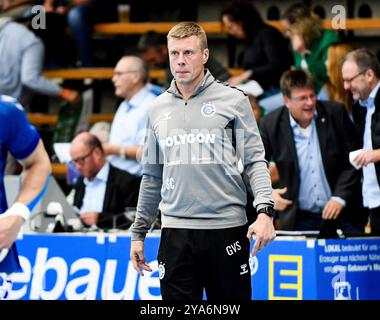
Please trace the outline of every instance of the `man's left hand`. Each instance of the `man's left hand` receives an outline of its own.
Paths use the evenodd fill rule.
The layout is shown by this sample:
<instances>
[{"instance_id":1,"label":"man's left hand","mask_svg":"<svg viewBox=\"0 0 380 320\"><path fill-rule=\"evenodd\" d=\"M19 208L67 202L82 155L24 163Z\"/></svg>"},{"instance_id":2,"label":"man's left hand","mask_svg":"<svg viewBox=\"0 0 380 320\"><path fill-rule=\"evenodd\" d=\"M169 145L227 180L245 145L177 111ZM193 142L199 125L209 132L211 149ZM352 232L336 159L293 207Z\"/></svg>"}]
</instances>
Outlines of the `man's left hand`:
<instances>
[{"instance_id":1,"label":"man's left hand","mask_svg":"<svg viewBox=\"0 0 380 320\"><path fill-rule=\"evenodd\" d=\"M364 150L357 155L354 160L355 163L360 166L366 166L370 163L375 163L380 161L380 149L376 149L378 150Z\"/></svg>"},{"instance_id":2,"label":"man's left hand","mask_svg":"<svg viewBox=\"0 0 380 320\"><path fill-rule=\"evenodd\" d=\"M262 213L257 215L258 216L255 222L249 226L247 234L247 238L251 241L253 238L254 233L256 237L255 243L251 254L252 258L258 252L266 246L275 239L276 235L274 227L272 218Z\"/></svg>"},{"instance_id":3,"label":"man's left hand","mask_svg":"<svg viewBox=\"0 0 380 320\"><path fill-rule=\"evenodd\" d=\"M87 226L94 226L97 224L99 217L99 213L97 212L83 212L85 213L81 213L80 218L83 224Z\"/></svg>"},{"instance_id":4,"label":"man's left hand","mask_svg":"<svg viewBox=\"0 0 380 320\"><path fill-rule=\"evenodd\" d=\"M344 207L342 204L336 201L331 199L326 204L322 212L322 217L325 221L326 220L336 219L339 215L343 209Z\"/></svg>"}]
</instances>

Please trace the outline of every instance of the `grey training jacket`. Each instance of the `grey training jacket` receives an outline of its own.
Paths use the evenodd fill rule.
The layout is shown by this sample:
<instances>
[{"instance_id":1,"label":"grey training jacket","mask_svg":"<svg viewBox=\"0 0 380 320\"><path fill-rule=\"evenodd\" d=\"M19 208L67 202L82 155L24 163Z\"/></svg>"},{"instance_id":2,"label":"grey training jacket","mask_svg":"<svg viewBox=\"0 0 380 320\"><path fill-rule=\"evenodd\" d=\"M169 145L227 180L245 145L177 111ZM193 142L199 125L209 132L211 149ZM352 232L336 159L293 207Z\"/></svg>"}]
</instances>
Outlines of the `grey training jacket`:
<instances>
[{"instance_id":1,"label":"grey training jacket","mask_svg":"<svg viewBox=\"0 0 380 320\"><path fill-rule=\"evenodd\" d=\"M143 174L135 221L131 228L133 240L143 240L156 216L157 206L162 211L162 228L213 229L230 228L244 225L247 221L245 210L246 200L246 188L241 175L243 167L249 179L255 199L253 204L257 209L273 204L271 182L267 163L264 156L264 148L248 98L239 90L220 83L207 71L204 78L186 103L176 87L174 79L169 89L154 100L149 110L149 121L143 157Z\"/></svg>"}]
</instances>

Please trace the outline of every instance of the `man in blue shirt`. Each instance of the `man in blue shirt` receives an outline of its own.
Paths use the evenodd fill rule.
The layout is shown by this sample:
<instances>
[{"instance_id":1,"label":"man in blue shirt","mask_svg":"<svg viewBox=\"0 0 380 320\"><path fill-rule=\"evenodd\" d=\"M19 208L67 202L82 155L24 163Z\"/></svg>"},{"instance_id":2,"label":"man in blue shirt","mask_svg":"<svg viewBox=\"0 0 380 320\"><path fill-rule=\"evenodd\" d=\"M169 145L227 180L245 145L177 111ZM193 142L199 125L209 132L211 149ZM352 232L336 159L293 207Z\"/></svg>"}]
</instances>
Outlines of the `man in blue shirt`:
<instances>
[{"instance_id":1,"label":"man in blue shirt","mask_svg":"<svg viewBox=\"0 0 380 320\"><path fill-rule=\"evenodd\" d=\"M110 131L109 143L103 145L104 151L108 155L110 163L116 167L138 176L142 176L142 168L139 159L141 152L141 148L144 143L145 131L148 118L147 110L151 102L156 98L156 94L152 92L147 83L148 75L148 71L146 65L142 59L136 56L125 56L120 59L115 68L112 80L115 88L115 95L124 99L117 110L112 123Z\"/></svg>"},{"instance_id":2,"label":"man in blue shirt","mask_svg":"<svg viewBox=\"0 0 380 320\"><path fill-rule=\"evenodd\" d=\"M360 184L360 175L349 162L349 152L357 148L357 136L356 131L343 105L338 103L317 101L314 81L308 73L302 70L287 71L282 75L280 83L284 99L285 106L272 112L262 119L261 134L265 148L267 160L274 160L277 166L280 177L279 185L283 188L273 190L273 197L275 201L275 208L278 212L280 229L287 230L319 230L323 227L333 232L330 236L336 236L336 229L340 228L345 234L357 234L364 231L366 216L361 207Z\"/></svg>"},{"instance_id":3,"label":"man in blue shirt","mask_svg":"<svg viewBox=\"0 0 380 320\"><path fill-rule=\"evenodd\" d=\"M0 274L8 274L20 270L20 266L17 251L14 242L24 222L28 219L35 204L41 197L48 177L51 171L50 161L43 144L38 133L34 127L30 125L22 108L15 99L7 96L0 96L0 143L1 147L0 164L0 252L1 259L0 264ZM24 171L20 193L18 195L14 204L9 209L7 204L3 179L6 162L7 153L8 151L23 165Z\"/></svg>"},{"instance_id":4,"label":"man in blue shirt","mask_svg":"<svg viewBox=\"0 0 380 320\"><path fill-rule=\"evenodd\" d=\"M375 54L368 49L362 48L349 53L346 57L342 67L342 77L345 90L349 90L356 103L353 108L353 117L361 138L360 144L361 152L353 159L357 166L362 167L362 175L363 173L362 187L363 203L364 207L369 208L370 214L371 235L380 236L380 122L379 118L380 110L380 66Z\"/></svg>"}]
</instances>

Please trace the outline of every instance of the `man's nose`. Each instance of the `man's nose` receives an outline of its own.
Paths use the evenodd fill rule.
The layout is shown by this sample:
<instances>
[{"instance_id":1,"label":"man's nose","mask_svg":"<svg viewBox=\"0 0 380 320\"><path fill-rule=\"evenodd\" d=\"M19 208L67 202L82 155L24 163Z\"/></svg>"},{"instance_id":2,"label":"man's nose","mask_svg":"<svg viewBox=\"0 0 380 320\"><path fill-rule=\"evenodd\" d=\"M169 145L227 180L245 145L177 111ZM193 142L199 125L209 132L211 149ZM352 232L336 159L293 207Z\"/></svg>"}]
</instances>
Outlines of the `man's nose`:
<instances>
[{"instance_id":1,"label":"man's nose","mask_svg":"<svg viewBox=\"0 0 380 320\"><path fill-rule=\"evenodd\" d=\"M183 53L179 53L177 60L177 64L184 64L185 62L184 54Z\"/></svg>"},{"instance_id":2,"label":"man's nose","mask_svg":"<svg viewBox=\"0 0 380 320\"><path fill-rule=\"evenodd\" d=\"M347 81L344 81L343 86L345 90L349 90L351 85L351 83Z\"/></svg>"}]
</instances>

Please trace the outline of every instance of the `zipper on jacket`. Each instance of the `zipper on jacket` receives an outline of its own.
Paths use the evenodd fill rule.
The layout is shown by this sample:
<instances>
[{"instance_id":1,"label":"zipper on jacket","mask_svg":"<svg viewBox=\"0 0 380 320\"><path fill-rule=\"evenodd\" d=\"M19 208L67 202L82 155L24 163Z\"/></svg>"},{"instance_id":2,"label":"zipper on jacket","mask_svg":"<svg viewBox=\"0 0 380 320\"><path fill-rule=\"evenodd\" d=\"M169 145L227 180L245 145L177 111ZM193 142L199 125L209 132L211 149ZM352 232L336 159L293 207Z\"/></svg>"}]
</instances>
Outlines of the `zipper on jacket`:
<instances>
[{"instance_id":1,"label":"zipper on jacket","mask_svg":"<svg viewBox=\"0 0 380 320\"><path fill-rule=\"evenodd\" d=\"M186 109L188 108L186 108L188 105L188 100L185 100L185 102L183 112L183 121L186 122L186 114L187 110Z\"/></svg>"}]
</instances>

